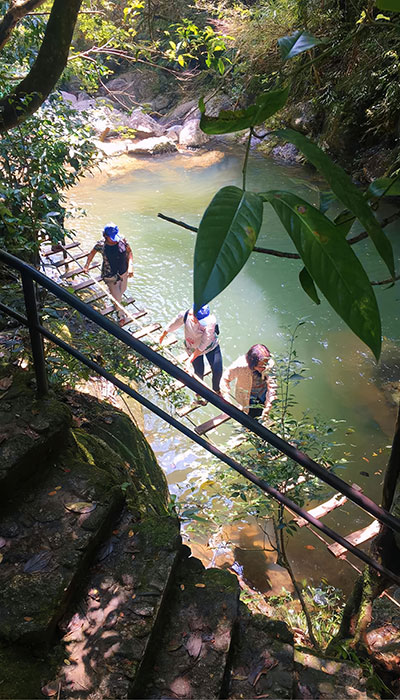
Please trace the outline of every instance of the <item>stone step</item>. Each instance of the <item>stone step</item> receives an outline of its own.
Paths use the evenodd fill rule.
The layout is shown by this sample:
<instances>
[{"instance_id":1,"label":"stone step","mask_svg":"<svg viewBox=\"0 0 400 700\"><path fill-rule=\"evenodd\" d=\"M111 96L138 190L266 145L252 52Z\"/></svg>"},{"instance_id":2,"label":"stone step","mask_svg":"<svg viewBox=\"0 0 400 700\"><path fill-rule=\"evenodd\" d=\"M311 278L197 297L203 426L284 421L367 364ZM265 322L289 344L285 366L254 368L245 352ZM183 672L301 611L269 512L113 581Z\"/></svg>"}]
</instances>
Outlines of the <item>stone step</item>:
<instances>
[{"instance_id":1,"label":"stone step","mask_svg":"<svg viewBox=\"0 0 400 700\"><path fill-rule=\"evenodd\" d=\"M94 438L85 438L76 431L58 459L41 480L20 486L15 496L3 510L0 521L0 536L2 540L0 578L0 643L44 644L51 640L58 621L65 612L77 585L91 562L95 549L108 531L112 522L121 509L124 501L122 490L117 486L118 478L107 471L108 459L117 458L113 452ZM96 461L103 459L105 468L96 467L85 444L86 439L91 440L96 451Z\"/></svg>"},{"instance_id":2,"label":"stone step","mask_svg":"<svg viewBox=\"0 0 400 700\"><path fill-rule=\"evenodd\" d=\"M371 697L366 690L366 681L361 667L350 662L320 657L315 654L311 653L309 649L295 649L294 655L295 669L295 684L293 697L299 700L314 698L321 700L333 700L333 698L351 698L355 700L367 700Z\"/></svg>"},{"instance_id":3,"label":"stone step","mask_svg":"<svg viewBox=\"0 0 400 700\"><path fill-rule=\"evenodd\" d=\"M134 697L135 690L143 685L143 674L159 638L160 618L172 576L181 552L178 520L174 517L150 518L137 523L127 510L114 530L112 536L100 550L98 560L89 573L88 581L83 596L63 623L65 650L65 661L53 685L61 688L62 697L75 698L119 698Z\"/></svg>"},{"instance_id":4,"label":"stone step","mask_svg":"<svg viewBox=\"0 0 400 700\"><path fill-rule=\"evenodd\" d=\"M71 420L69 410L51 396L38 400L36 396L36 390L32 375L23 370L12 367L12 369L2 368L1 379L10 383L9 388L2 392L0 406L0 500L5 502L16 487L20 487L31 475L40 473L58 453L67 437Z\"/></svg>"},{"instance_id":5,"label":"stone step","mask_svg":"<svg viewBox=\"0 0 400 700\"><path fill-rule=\"evenodd\" d=\"M171 593L164 630L158 641L158 645L152 666L148 671L148 686L144 688L136 686L133 698L179 698L208 699L225 697L228 679L227 668L234 626L237 620L239 591L236 577L225 571L214 569L205 570L200 561L194 558L189 558L181 562Z\"/></svg>"},{"instance_id":6,"label":"stone step","mask_svg":"<svg viewBox=\"0 0 400 700\"><path fill-rule=\"evenodd\" d=\"M261 698L292 699L294 672L294 659L293 636L284 622L273 620L261 615L252 615L241 604L241 612L232 657L232 662L228 695L229 700L236 700Z\"/></svg>"}]
</instances>

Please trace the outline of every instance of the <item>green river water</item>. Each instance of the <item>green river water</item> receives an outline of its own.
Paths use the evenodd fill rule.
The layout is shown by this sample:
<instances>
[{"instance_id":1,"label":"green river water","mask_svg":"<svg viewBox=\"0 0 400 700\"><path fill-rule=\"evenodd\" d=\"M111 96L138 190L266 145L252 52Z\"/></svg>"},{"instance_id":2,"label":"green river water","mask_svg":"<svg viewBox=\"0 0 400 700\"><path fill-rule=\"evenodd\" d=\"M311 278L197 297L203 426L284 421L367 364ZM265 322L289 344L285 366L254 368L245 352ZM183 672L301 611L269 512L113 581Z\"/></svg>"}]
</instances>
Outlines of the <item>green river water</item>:
<instances>
[{"instance_id":1,"label":"green river water","mask_svg":"<svg viewBox=\"0 0 400 700\"><path fill-rule=\"evenodd\" d=\"M296 344L297 354L307 367L305 378L294 390L298 406L328 419L344 420L335 434L335 440L342 444L334 450L338 460L347 453L346 468L337 473L343 478L360 485L365 493L379 502L382 480L396 415L391 383L400 380L399 344L400 340L398 285L390 289L375 287L382 314L384 342L382 360L377 366L371 353L344 325L323 299L319 307L314 305L301 289L298 280L301 262L253 253L242 272L212 304L221 326L220 340L225 366L257 342L266 343L274 354L283 354L287 348L287 328L293 328L299 319L307 320L299 332ZM156 218L158 211L197 226L205 208L218 188L230 184L241 185L242 152L237 150L181 154L153 159L111 161L102 173L85 178L70 196L70 202L86 209L87 217L73 221L83 246L88 249L100 238L104 224L111 220L118 224L133 249L135 275L128 289L140 306L148 309L151 321L167 322L181 309L188 308L192 302L192 268L195 234ZM188 475L206 474L209 456L151 414L146 414L146 433L168 478L171 491L181 493ZM289 545L296 573L316 583L324 576L334 584L348 589L353 577L353 570L344 563L334 559L311 533L302 530ZM316 175L304 168L279 165L270 160L254 155L250 157L247 187L256 191L285 188L295 192L317 204L319 182ZM224 536L233 540L235 556L247 581L263 592L271 588L266 560L258 530L252 522L240 522ZM289 251L294 249L272 209L266 206L263 225L257 245ZM325 522L344 535L365 525L370 520L358 508L347 505L326 517ZM388 274L368 240L357 245L372 280L385 278ZM215 414L216 410L207 407L192 414L198 424ZM195 550L207 563L212 557L203 539ZM213 438L223 443L229 429L225 427ZM394 247L397 241L388 229ZM398 236L395 257L399 255Z\"/></svg>"}]
</instances>

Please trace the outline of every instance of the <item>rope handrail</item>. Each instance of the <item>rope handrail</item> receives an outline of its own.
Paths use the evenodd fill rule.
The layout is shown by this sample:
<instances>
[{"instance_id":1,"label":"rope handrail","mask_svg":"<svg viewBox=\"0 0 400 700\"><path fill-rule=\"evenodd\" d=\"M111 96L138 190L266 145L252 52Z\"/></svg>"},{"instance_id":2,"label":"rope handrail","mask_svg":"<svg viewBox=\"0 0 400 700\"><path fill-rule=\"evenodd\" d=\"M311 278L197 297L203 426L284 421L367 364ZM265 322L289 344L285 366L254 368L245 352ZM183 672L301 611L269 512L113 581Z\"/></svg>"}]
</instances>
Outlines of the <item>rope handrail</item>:
<instances>
[{"instance_id":1,"label":"rope handrail","mask_svg":"<svg viewBox=\"0 0 400 700\"><path fill-rule=\"evenodd\" d=\"M216 394L202 383L162 356L147 345L134 337L39 271L6 251L0 250L0 260L22 274L24 279L30 278L81 313L90 320L176 379L180 381L242 425L278 449L314 475L343 494L349 499L382 523L395 531L400 533L400 520L365 496L338 477L301 452L264 426ZM349 542L303 510L284 495L253 474L171 416L163 411L125 384L60 339L37 322L35 330L63 348L134 398L223 461L228 464L277 500L292 509L331 538L341 544L355 555L400 583L400 578L386 569L353 546ZM29 326L29 320L0 302L0 308Z\"/></svg>"}]
</instances>

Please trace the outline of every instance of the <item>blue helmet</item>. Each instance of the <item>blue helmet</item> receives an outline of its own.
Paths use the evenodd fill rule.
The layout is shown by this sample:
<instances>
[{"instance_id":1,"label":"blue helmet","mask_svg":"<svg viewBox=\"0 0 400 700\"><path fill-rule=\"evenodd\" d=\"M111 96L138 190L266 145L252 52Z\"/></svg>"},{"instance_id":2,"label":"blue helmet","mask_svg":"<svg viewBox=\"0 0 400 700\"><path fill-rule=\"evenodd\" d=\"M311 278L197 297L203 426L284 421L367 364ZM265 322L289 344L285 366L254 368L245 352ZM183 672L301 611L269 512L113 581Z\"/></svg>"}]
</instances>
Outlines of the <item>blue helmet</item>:
<instances>
[{"instance_id":1,"label":"blue helmet","mask_svg":"<svg viewBox=\"0 0 400 700\"><path fill-rule=\"evenodd\" d=\"M118 226L111 222L107 224L106 225L103 230L103 235L108 237L109 238L114 241L117 239L119 232Z\"/></svg>"},{"instance_id":2,"label":"blue helmet","mask_svg":"<svg viewBox=\"0 0 400 700\"><path fill-rule=\"evenodd\" d=\"M208 305L206 304L199 308L197 312L196 313L193 306L193 308L194 314L199 322L201 323L202 321L206 323L206 319L210 314L210 309Z\"/></svg>"}]
</instances>

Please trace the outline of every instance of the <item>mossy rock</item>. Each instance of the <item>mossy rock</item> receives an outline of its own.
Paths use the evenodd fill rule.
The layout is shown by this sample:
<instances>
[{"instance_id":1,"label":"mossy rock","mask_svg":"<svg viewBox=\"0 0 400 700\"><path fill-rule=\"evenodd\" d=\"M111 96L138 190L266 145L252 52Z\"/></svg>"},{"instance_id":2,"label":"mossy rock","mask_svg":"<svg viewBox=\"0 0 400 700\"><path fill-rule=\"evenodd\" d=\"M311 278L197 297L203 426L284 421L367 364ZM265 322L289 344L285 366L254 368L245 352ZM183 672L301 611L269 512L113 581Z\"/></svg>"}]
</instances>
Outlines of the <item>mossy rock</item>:
<instances>
[{"instance_id":1,"label":"mossy rock","mask_svg":"<svg viewBox=\"0 0 400 700\"><path fill-rule=\"evenodd\" d=\"M41 653L31 648L11 647L0 644L0 666L1 670L0 687L0 699L5 700L12 698L44 698L40 690L53 675L58 665L63 661L63 651L60 646L55 647L51 654Z\"/></svg>"},{"instance_id":2,"label":"mossy rock","mask_svg":"<svg viewBox=\"0 0 400 700\"><path fill-rule=\"evenodd\" d=\"M31 476L40 477L61 449L67 438L71 421L71 414L68 408L57 400L51 392L45 397L38 399L32 374L19 368L2 366L0 370L0 377L8 388L2 391L2 401L0 405L0 436L3 438L0 445L0 499L8 498L13 489Z\"/></svg>"}]
</instances>

